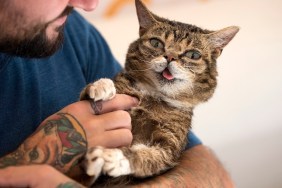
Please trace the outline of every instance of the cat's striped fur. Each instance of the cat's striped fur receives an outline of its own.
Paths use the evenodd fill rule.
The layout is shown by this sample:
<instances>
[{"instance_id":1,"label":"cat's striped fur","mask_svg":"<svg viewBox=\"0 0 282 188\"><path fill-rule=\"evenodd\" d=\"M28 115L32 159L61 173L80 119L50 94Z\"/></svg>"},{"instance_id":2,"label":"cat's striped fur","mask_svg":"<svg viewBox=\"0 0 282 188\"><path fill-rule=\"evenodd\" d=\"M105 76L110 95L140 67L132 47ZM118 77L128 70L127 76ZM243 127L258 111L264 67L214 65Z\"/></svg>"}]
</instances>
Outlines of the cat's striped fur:
<instances>
[{"instance_id":1,"label":"cat's striped fur","mask_svg":"<svg viewBox=\"0 0 282 188\"><path fill-rule=\"evenodd\" d=\"M137 13L140 26L140 37L130 45L127 55L124 71L115 78L114 82L117 93L123 93L138 97L140 101L140 105L130 111L132 119L132 124L133 142L131 147L124 147L120 149L125 157L129 161L130 169L129 173L119 175L128 175L136 177L146 177L155 175L167 170L175 166L186 144L186 140L187 134L191 127L193 108L198 104L206 101L211 98L215 90L217 83L216 79L217 75L216 60L221 53L223 48L228 44L238 31L238 27L233 26L217 31L213 31L205 30L193 25L172 21L156 16L148 10L140 0L136 0Z\"/></svg>"}]
</instances>

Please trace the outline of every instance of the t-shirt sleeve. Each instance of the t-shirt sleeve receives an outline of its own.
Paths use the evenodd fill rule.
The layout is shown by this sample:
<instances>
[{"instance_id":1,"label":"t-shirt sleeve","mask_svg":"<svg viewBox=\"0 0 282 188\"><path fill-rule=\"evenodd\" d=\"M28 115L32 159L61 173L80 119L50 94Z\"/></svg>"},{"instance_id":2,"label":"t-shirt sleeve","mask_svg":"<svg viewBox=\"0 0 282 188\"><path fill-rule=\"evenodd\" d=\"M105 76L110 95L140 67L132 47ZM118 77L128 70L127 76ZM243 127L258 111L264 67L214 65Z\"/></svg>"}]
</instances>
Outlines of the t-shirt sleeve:
<instances>
[{"instance_id":1,"label":"t-shirt sleeve","mask_svg":"<svg viewBox=\"0 0 282 188\"><path fill-rule=\"evenodd\" d=\"M66 26L67 31L66 34L66 39L68 39L71 44L68 46L71 46L74 54L75 53L75 57L80 64L87 83L92 82L100 78L113 78L117 73L121 71L121 66L114 57L107 43L103 37L97 29L93 25L89 23L78 13L75 11L68 17L68 22Z\"/></svg>"},{"instance_id":2,"label":"t-shirt sleeve","mask_svg":"<svg viewBox=\"0 0 282 188\"><path fill-rule=\"evenodd\" d=\"M88 64L87 81L91 82L99 78L113 78L117 73L121 71L121 67L120 65L114 57L108 45L105 40L99 32L93 27L90 29L89 44L89 50L90 50L88 55L89 59L88 60Z\"/></svg>"},{"instance_id":3,"label":"t-shirt sleeve","mask_svg":"<svg viewBox=\"0 0 282 188\"><path fill-rule=\"evenodd\" d=\"M201 140L191 131L190 131L187 136L188 137L188 141L186 145L185 150L189 149L197 145L198 145L202 144Z\"/></svg>"}]
</instances>

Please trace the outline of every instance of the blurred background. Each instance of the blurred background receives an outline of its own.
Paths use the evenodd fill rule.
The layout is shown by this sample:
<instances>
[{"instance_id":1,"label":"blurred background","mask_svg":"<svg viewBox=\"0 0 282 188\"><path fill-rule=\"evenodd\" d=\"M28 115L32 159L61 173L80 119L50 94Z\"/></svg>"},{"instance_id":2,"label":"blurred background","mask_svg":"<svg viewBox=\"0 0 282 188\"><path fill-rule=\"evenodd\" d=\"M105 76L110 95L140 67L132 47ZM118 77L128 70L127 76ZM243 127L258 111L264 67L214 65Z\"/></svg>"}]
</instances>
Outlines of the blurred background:
<instances>
[{"instance_id":1,"label":"blurred background","mask_svg":"<svg viewBox=\"0 0 282 188\"><path fill-rule=\"evenodd\" d=\"M222 55L218 58L219 83L215 94L210 101L197 107L195 111L193 122L193 130L202 140L205 144L212 148L230 173L238 188L282 188L282 99L282 0L146 0L148 7L155 13L160 16L196 25L207 29L216 30L232 25L240 26L241 30L224 50ZM129 44L138 37L138 24L133 0L101 0L99 7L92 13L81 13L101 31L108 42L115 56L123 64L126 52Z\"/></svg>"}]
</instances>

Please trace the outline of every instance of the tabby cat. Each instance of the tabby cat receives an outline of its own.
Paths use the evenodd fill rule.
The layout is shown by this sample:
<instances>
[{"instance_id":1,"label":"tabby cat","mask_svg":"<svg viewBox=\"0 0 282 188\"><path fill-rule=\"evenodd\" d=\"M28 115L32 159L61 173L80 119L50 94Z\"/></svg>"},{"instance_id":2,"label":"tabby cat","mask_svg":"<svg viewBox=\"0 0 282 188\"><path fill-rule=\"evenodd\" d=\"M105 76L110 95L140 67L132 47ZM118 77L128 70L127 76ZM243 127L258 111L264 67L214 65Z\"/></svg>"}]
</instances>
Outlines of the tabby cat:
<instances>
[{"instance_id":1,"label":"tabby cat","mask_svg":"<svg viewBox=\"0 0 282 188\"><path fill-rule=\"evenodd\" d=\"M155 15L148 10L140 0L135 0L137 12L140 28L139 33L140 37L130 45L127 55L124 71L117 76L114 81L107 79L102 79L86 87L81 94L81 99L90 98L96 100L107 100L114 97L115 93L123 93L137 97L140 101L140 105L130 110L130 114L132 119L132 125L133 141L131 147L124 147L116 149L110 149L99 147L93 148L88 151L86 158L86 171L88 175L97 178L102 172L109 176L116 177L126 175L143 178L159 174L175 166L186 144L187 133L191 127L191 121L193 113L193 108L198 104L207 101L213 95L217 82L216 60L221 53L223 48L228 44L239 30L239 28L235 26L228 27L218 31L211 31L203 29L193 25L168 20Z\"/></svg>"}]
</instances>

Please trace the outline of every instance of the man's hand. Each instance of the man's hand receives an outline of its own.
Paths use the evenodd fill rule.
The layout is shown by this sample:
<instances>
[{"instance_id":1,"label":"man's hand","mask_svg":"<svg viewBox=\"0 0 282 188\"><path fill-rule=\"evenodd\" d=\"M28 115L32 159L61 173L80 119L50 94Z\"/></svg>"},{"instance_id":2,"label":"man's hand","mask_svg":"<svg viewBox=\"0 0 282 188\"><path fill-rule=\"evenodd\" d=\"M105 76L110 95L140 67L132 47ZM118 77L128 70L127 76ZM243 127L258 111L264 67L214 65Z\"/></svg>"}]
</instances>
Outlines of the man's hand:
<instances>
[{"instance_id":1,"label":"man's hand","mask_svg":"<svg viewBox=\"0 0 282 188\"><path fill-rule=\"evenodd\" d=\"M62 172L67 173L72 167L76 165L78 161L85 153L88 148L94 146L115 147L126 146L130 144L132 140L131 127L131 119L129 115L125 110L137 105L138 101L130 96L124 95L117 95L112 100L101 102L101 110L100 115L95 115L89 101L80 101L72 104L46 119L39 127L36 132L24 141L17 150L7 155L0 159L0 168L11 166L34 164L48 164L55 167Z\"/></svg>"},{"instance_id":2,"label":"man's hand","mask_svg":"<svg viewBox=\"0 0 282 188\"><path fill-rule=\"evenodd\" d=\"M60 111L65 113L72 114L78 120L85 130L89 148L95 146L102 146L108 148L112 148L117 147L126 146L130 145L132 140L131 125L131 118L128 112L123 110L129 110L130 108L138 105L138 101L134 98L123 94L117 94L112 100L99 102L100 110L100 115L94 115L95 113L90 104L89 101L81 101L68 106Z\"/></svg>"},{"instance_id":3,"label":"man's hand","mask_svg":"<svg viewBox=\"0 0 282 188\"><path fill-rule=\"evenodd\" d=\"M75 182L50 166L46 165L30 165L26 166L10 167L0 170L0 187L19 187L42 188L66 188L64 187L73 188L83 188L83 186L76 182Z\"/></svg>"}]
</instances>

